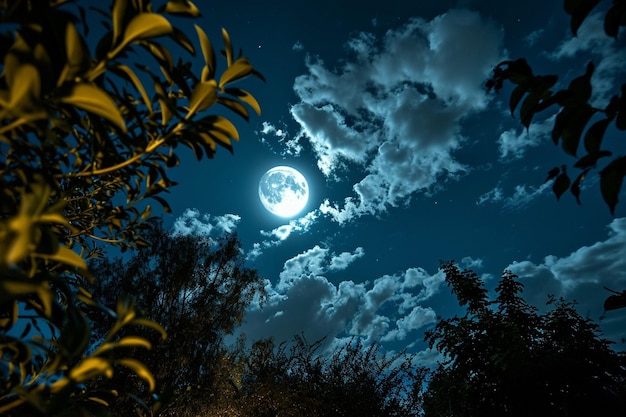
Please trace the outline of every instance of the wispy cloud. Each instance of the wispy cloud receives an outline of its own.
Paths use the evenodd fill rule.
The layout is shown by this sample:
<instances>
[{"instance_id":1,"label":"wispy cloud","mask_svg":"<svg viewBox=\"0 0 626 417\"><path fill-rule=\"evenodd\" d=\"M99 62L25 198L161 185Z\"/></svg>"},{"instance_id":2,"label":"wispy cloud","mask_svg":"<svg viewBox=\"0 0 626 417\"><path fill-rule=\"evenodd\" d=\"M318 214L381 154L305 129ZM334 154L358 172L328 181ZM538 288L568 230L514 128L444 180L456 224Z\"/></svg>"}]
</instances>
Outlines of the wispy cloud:
<instances>
[{"instance_id":1,"label":"wispy cloud","mask_svg":"<svg viewBox=\"0 0 626 417\"><path fill-rule=\"evenodd\" d=\"M518 210L523 208L542 195L548 194L552 186L552 181L543 183L539 187L524 185L525 184L515 186L512 195L506 196L503 189L499 184L491 190L479 196L476 202L477 205L482 205L486 203L495 203L502 204L505 209Z\"/></svg>"},{"instance_id":2,"label":"wispy cloud","mask_svg":"<svg viewBox=\"0 0 626 417\"><path fill-rule=\"evenodd\" d=\"M446 179L453 179L467 171L467 167L452 156L462 143L461 124L464 118L485 108L489 99L482 86L491 68L501 57L502 31L476 13L465 10L453 10L430 21L413 19L398 29L388 31L381 40L368 33L360 33L346 43L355 58L330 71L321 59L308 58L308 73L296 78L294 89L301 101L291 107L291 114L301 127L301 133L291 140L308 142L316 156L319 169L330 178L345 166L363 166L364 177L353 186L354 194L339 202L325 201L320 210L340 223L361 215L384 212L388 207L406 203L413 193L426 190Z\"/></svg>"},{"instance_id":3,"label":"wispy cloud","mask_svg":"<svg viewBox=\"0 0 626 417\"><path fill-rule=\"evenodd\" d=\"M234 232L241 218L238 214L227 214L219 216L213 216L207 213L202 213L198 210L193 208L187 208L180 217L175 220L172 227L172 233L176 234L205 236L214 237L228 233Z\"/></svg>"},{"instance_id":4,"label":"wispy cloud","mask_svg":"<svg viewBox=\"0 0 626 417\"><path fill-rule=\"evenodd\" d=\"M531 124L528 129L521 127L504 131L498 138L498 144L500 155L500 159L504 161L508 161L522 158L526 152L531 148L536 147L545 142L551 141L551 132L555 122L556 114L544 120Z\"/></svg>"}]
</instances>

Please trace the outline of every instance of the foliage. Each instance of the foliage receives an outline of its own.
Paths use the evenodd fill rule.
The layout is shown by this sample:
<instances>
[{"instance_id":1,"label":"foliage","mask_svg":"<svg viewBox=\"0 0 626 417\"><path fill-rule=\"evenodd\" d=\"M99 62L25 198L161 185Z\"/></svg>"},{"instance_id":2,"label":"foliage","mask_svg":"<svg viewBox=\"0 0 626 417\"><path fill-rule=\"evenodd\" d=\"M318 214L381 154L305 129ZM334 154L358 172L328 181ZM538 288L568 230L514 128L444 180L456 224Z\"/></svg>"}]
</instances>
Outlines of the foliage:
<instances>
[{"instance_id":1,"label":"foliage","mask_svg":"<svg viewBox=\"0 0 626 417\"><path fill-rule=\"evenodd\" d=\"M528 129L535 114L554 106L559 109L550 135L555 145L561 144L563 151L576 158L582 138L585 153L573 166L581 171L572 182L566 170L566 166L556 167L549 171L546 181L554 179L553 191L558 199L569 189L579 204L582 183L592 169L596 167L600 159L612 156L613 152L603 148L603 140L607 130L611 125L620 131L626 131L626 84L622 84L619 90L615 88L614 94L604 108L593 107L590 102L592 95L591 78L595 70L594 62L589 62L584 74L572 80L567 88L556 91L552 89L558 81L558 75L535 75L525 59L521 58L513 61L503 61L495 67L492 77L487 83L487 88L499 91L503 86L504 81L509 81L515 85L510 97L510 109L512 116L520 106L519 116L523 125ZM615 210L623 180L626 175L626 156L619 155L600 170L600 187L603 198L613 214ZM574 35L592 10L596 7L600 0L564 0L564 9L571 17L571 29ZM606 35L617 39L620 26L626 26L626 3L622 0L613 0L613 4L605 14L604 29Z\"/></svg>"},{"instance_id":2,"label":"foliage","mask_svg":"<svg viewBox=\"0 0 626 417\"><path fill-rule=\"evenodd\" d=\"M213 105L220 104L247 119L247 105L259 113L258 103L248 92L230 85L249 75L259 76L245 57L235 56L228 34L223 30L226 67L218 76L216 55L202 28L195 26L205 64L196 75L187 59L175 60L170 51L195 53L195 47L185 33L171 25L170 19L199 17L199 10L188 0L170 0L154 12L150 0L115 0L107 11L89 6L95 3L64 0L12 0L0 2L0 352L0 414L80 414L104 402L97 394L80 392L85 382L110 377L122 367L127 367L152 386L155 378L141 362L125 355L127 347L149 348L151 344L145 337L133 336L126 326L143 326L162 331L159 325L138 315L131 300L121 299L112 314L114 325L98 346L87 353L91 334L86 312L101 308L88 291L91 278L84 260L101 252L98 242L116 245L122 249L146 247L142 221L150 216L149 197L170 210L162 195L173 184L165 170L178 164L175 148L180 144L191 148L198 158L213 156L218 145L232 150L231 139L238 140L237 130L227 118L206 113ZM87 24L101 16L104 30L92 31Z\"/></svg>"},{"instance_id":3,"label":"foliage","mask_svg":"<svg viewBox=\"0 0 626 417\"><path fill-rule=\"evenodd\" d=\"M295 338L290 347L284 343L278 346L271 339L255 342L252 350L239 357L238 373L231 375L231 395L220 399L209 411L216 415L259 416L309 416L314 417L333 416L396 416L408 417L420 415L422 385L426 371L414 365L412 356L401 353L393 355L380 355L377 344L366 347L359 341L352 340L330 354L318 352L322 341L309 344L303 336Z\"/></svg>"},{"instance_id":4,"label":"foliage","mask_svg":"<svg viewBox=\"0 0 626 417\"><path fill-rule=\"evenodd\" d=\"M424 400L425 416L466 416L489 415L514 416L541 415L564 416L622 416L626 410L626 357L612 350L609 342L601 338L597 325L579 315L572 304L561 300L549 299L550 310L540 315L536 308L527 304L521 296L523 286L511 272L505 270L497 287L495 300L489 299L482 280L472 271L460 271L454 263L443 263L442 268L446 275L446 281L456 295L461 306L467 306L465 315L441 320L425 335L431 347L436 347L447 359L431 374Z\"/></svg>"},{"instance_id":5,"label":"foliage","mask_svg":"<svg viewBox=\"0 0 626 417\"><path fill-rule=\"evenodd\" d=\"M135 294L137 306L145 316L163 325L169 336L165 341L148 332L138 333L153 345L152 351L136 351L133 356L148 365L154 376L158 390L165 393L159 404L161 415L181 415L195 407L202 407L207 400L206 396L198 396L199 392L211 392L216 384L216 376L223 353L222 342L224 335L230 334L241 321L246 308L255 296L263 298L264 282L255 270L244 266L244 258L236 234L229 234L215 241L207 237L174 235L163 229L160 222L153 222L146 238L151 245L126 261L103 259L92 262L92 269L97 277L93 295L106 305L114 305L116 299L125 294ZM147 392L145 385L138 390L131 388L141 382L122 373L107 384L119 388L129 385L125 392ZM123 395L111 400L115 405L115 415L126 415L135 408L133 402ZM108 315L91 316L96 337L101 337L110 326ZM174 396L171 403L167 403L167 395ZM145 404L150 402L150 397L141 398Z\"/></svg>"}]
</instances>

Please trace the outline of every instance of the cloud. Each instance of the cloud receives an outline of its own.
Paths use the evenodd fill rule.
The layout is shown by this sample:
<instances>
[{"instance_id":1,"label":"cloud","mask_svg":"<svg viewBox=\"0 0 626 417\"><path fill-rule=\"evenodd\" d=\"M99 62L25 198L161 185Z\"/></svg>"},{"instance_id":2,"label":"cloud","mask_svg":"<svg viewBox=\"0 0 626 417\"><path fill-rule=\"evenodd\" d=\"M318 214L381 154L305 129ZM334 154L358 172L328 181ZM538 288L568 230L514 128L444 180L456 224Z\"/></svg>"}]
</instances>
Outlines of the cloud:
<instances>
[{"instance_id":1,"label":"cloud","mask_svg":"<svg viewBox=\"0 0 626 417\"><path fill-rule=\"evenodd\" d=\"M175 220L172 227L172 234L205 236L209 236L213 237L234 232L241 218L239 215L231 214L227 214L220 216L213 216L207 213L201 214L198 209L187 208L180 217Z\"/></svg>"},{"instance_id":2,"label":"cloud","mask_svg":"<svg viewBox=\"0 0 626 417\"><path fill-rule=\"evenodd\" d=\"M555 120L556 116L554 115L542 121L530 124L528 131L526 128L512 129L503 132L497 140L500 154L500 159L507 161L522 158L526 151L530 148L538 146L542 143L551 139L551 133Z\"/></svg>"},{"instance_id":3,"label":"cloud","mask_svg":"<svg viewBox=\"0 0 626 417\"><path fill-rule=\"evenodd\" d=\"M295 78L294 89L300 101L291 107L291 114L302 129L292 141L308 141L316 157L319 169L331 179L337 172L351 165L362 166L364 175L353 187L354 194L339 202L325 201L319 210L340 223L362 215L384 212L388 207L405 204L415 192L430 190L446 180L457 178L469 169L452 155L462 144L461 124L464 118L485 108L489 99L483 87L483 83L493 65L502 57L500 50L502 31L476 13L465 10L453 10L430 21L413 19L398 29L388 31L381 40L366 32L356 35L346 44L353 57L332 71L319 59L307 58L308 73Z\"/></svg>"},{"instance_id":4,"label":"cloud","mask_svg":"<svg viewBox=\"0 0 626 417\"><path fill-rule=\"evenodd\" d=\"M518 210L526 206L539 197L549 192L552 186L552 181L548 181L537 187L524 185L516 185L514 188L513 194L509 196L505 196L502 188L499 184L494 188L478 197L476 204L481 205L487 203L503 203L503 207L512 210Z\"/></svg>"},{"instance_id":5,"label":"cloud","mask_svg":"<svg viewBox=\"0 0 626 417\"><path fill-rule=\"evenodd\" d=\"M340 271L345 269L353 262L364 255L364 251L362 247L358 247L352 252L343 252L338 255L331 253L329 249L316 246L288 260L284 264L283 270L279 276L279 282L276 289L283 290L288 288L290 284L302 276L315 275L321 275L331 271Z\"/></svg>"},{"instance_id":6,"label":"cloud","mask_svg":"<svg viewBox=\"0 0 626 417\"><path fill-rule=\"evenodd\" d=\"M508 268L514 273L522 277L542 276L555 281L560 284L562 294L569 294L578 287L590 283L618 289L626 283L626 259L623 255L626 251L626 218L619 218L613 220L608 226L609 231L607 240L599 241L589 246L584 246L564 257L560 258L552 255L546 256L541 263L535 264L527 260L511 264Z\"/></svg>"},{"instance_id":7,"label":"cloud","mask_svg":"<svg viewBox=\"0 0 626 417\"><path fill-rule=\"evenodd\" d=\"M434 310L421 304L436 294L445 279L441 270L433 275L421 268L410 268L398 274L382 276L371 283L364 282L358 284L351 280L344 280L335 285L322 274L347 268L351 262L363 256L363 248L357 248L353 251L336 254L318 246L313 247L285 262L279 283L274 287L267 280L266 287L269 294L269 301L261 307L255 304L246 314L241 330L251 341L272 336L278 341L289 341L294 335L302 333L310 340L317 340L326 337L329 345L353 336L363 338L366 344L378 341L391 342L405 339L410 333L434 322L437 318Z\"/></svg>"},{"instance_id":8,"label":"cloud","mask_svg":"<svg viewBox=\"0 0 626 417\"><path fill-rule=\"evenodd\" d=\"M262 122L262 129L254 133L261 136L261 142L267 145L277 154L284 155L298 156L302 150L302 147L298 141L289 140L290 136L284 125L281 129L266 121Z\"/></svg>"}]
</instances>

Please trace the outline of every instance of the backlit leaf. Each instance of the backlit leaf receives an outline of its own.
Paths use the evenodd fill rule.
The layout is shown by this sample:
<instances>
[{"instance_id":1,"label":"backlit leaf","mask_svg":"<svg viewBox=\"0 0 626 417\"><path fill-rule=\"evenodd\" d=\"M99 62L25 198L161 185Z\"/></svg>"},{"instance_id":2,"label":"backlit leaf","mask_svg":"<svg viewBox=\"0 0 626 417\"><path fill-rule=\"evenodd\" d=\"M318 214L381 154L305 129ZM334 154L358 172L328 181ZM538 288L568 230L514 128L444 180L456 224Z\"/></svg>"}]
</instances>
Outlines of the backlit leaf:
<instances>
[{"instance_id":1,"label":"backlit leaf","mask_svg":"<svg viewBox=\"0 0 626 417\"><path fill-rule=\"evenodd\" d=\"M125 65L121 64L114 65L116 66L111 67L111 71L125 78L131 82L139 92L150 114L152 113L152 102L149 97L143 85L132 69Z\"/></svg>"},{"instance_id":2,"label":"backlit leaf","mask_svg":"<svg viewBox=\"0 0 626 417\"><path fill-rule=\"evenodd\" d=\"M199 111L201 111L215 104L217 100L217 87L214 79L206 82L200 82L195 85L190 100L188 113L185 118L186 119L190 118Z\"/></svg>"},{"instance_id":3,"label":"backlit leaf","mask_svg":"<svg viewBox=\"0 0 626 417\"><path fill-rule=\"evenodd\" d=\"M194 25L197 32L200 43L201 48L205 61L205 65L207 69L206 74L203 70L203 75L201 81L207 81L215 77L216 65L216 57L214 51L210 42L206 34L198 25Z\"/></svg>"},{"instance_id":4,"label":"backlit leaf","mask_svg":"<svg viewBox=\"0 0 626 417\"><path fill-rule=\"evenodd\" d=\"M154 391L156 384L154 377L145 365L139 361L135 359L129 358L125 358L117 360L117 364L118 363L130 369L146 382L148 383L150 392Z\"/></svg>"},{"instance_id":5,"label":"backlit leaf","mask_svg":"<svg viewBox=\"0 0 626 417\"><path fill-rule=\"evenodd\" d=\"M137 15L129 22L124 32L123 39L113 53L114 55L127 45L137 40L161 36L171 34L173 30L171 25L167 19L158 14L144 12Z\"/></svg>"},{"instance_id":6,"label":"backlit leaf","mask_svg":"<svg viewBox=\"0 0 626 417\"><path fill-rule=\"evenodd\" d=\"M224 42L225 48L225 52L227 60L227 66L230 67L233 63L233 50L230 38L227 31L223 28L222 29L222 34Z\"/></svg>"},{"instance_id":7,"label":"backlit leaf","mask_svg":"<svg viewBox=\"0 0 626 417\"><path fill-rule=\"evenodd\" d=\"M253 67L246 58L240 58L226 69L220 78L219 84L221 88L222 87L229 83L240 79L251 74L253 71Z\"/></svg>"},{"instance_id":8,"label":"backlit leaf","mask_svg":"<svg viewBox=\"0 0 626 417\"><path fill-rule=\"evenodd\" d=\"M100 376L104 376L111 379L113 375L113 369L111 366L110 362L102 358L95 357L97 358L88 358L84 360L77 366L72 369L69 374L69 378L76 383L83 383Z\"/></svg>"},{"instance_id":9,"label":"backlit leaf","mask_svg":"<svg viewBox=\"0 0 626 417\"><path fill-rule=\"evenodd\" d=\"M164 11L167 13L183 15L183 16L196 17L200 16L200 12L196 6L191 2L187 0L171 0L164 6Z\"/></svg>"},{"instance_id":10,"label":"backlit leaf","mask_svg":"<svg viewBox=\"0 0 626 417\"><path fill-rule=\"evenodd\" d=\"M246 91L242 89L234 88L224 90L226 93L235 96L239 99L247 104L259 115L261 114L261 108L259 104L255 98L251 94Z\"/></svg>"},{"instance_id":11,"label":"backlit leaf","mask_svg":"<svg viewBox=\"0 0 626 417\"><path fill-rule=\"evenodd\" d=\"M60 98L61 102L72 105L87 111L91 112L107 119L114 123L126 133L126 127L122 115L109 95L103 90L92 84L86 83L79 83L74 86L69 95Z\"/></svg>"}]
</instances>

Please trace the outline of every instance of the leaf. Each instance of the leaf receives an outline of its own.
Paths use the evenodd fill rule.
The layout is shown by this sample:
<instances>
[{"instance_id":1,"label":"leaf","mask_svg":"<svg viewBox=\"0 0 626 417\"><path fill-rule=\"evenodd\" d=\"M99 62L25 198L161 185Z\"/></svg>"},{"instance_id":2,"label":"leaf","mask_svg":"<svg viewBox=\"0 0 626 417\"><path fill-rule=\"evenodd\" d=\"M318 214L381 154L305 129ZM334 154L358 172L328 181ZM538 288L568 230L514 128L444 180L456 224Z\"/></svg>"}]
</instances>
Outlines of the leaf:
<instances>
[{"instance_id":1,"label":"leaf","mask_svg":"<svg viewBox=\"0 0 626 417\"><path fill-rule=\"evenodd\" d=\"M552 189L558 200L569 187L571 182L569 177L566 172L563 166L562 172L555 180Z\"/></svg>"},{"instance_id":2,"label":"leaf","mask_svg":"<svg viewBox=\"0 0 626 417\"><path fill-rule=\"evenodd\" d=\"M196 84L192 92L189 105L189 111L185 117L186 121L199 111L204 110L214 105L217 101L217 87L214 79L206 82L200 82Z\"/></svg>"},{"instance_id":3,"label":"leaf","mask_svg":"<svg viewBox=\"0 0 626 417\"><path fill-rule=\"evenodd\" d=\"M114 73L126 79L132 83L139 92L149 113L152 114L153 111L152 106L152 102L149 97L143 85L135 73L127 66L122 64L118 64L109 68Z\"/></svg>"},{"instance_id":4,"label":"leaf","mask_svg":"<svg viewBox=\"0 0 626 417\"><path fill-rule=\"evenodd\" d=\"M170 205L168 204L166 200L161 197L157 196L151 196L151 198L159 202L163 208L166 213L171 213L172 211Z\"/></svg>"},{"instance_id":5,"label":"leaf","mask_svg":"<svg viewBox=\"0 0 626 417\"><path fill-rule=\"evenodd\" d=\"M548 173L547 177L544 182L544 183L549 181L557 177L561 171L559 167L554 167L556 168L552 168Z\"/></svg>"},{"instance_id":6,"label":"leaf","mask_svg":"<svg viewBox=\"0 0 626 417\"><path fill-rule=\"evenodd\" d=\"M190 40L184 32L180 30L173 26L173 31L171 35L172 39L184 48L194 56L195 56L195 49L193 45Z\"/></svg>"},{"instance_id":7,"label":"leaf","mask_svg":"<svg viewBox=\"0 0 626 417\"><path fill-rule=\"evenodd\" d=\"M87 266L84 260L75 252L62 245L61 244L55 254L46 254L36 253L35 255L38 257L63 263L67 265L75 267L85 271L87 270Z\"/></svg>"},{"instance_id":8,"label":"leaf","mask_svg":"<svg viewBox=\"0 0 626 417\"><path fill-rule=\"evenodd\" d=\"M16 73L11 85L9 85L10 91L10 100L8 106L8 108L15 112L20 112L20 110L27 110L33 107L36 101L39 99L41 91L41 84L39 72L35 66L30 64L24 64L16 68Z\"/></svg>"},{"instance_id":9,"label":"leaf","mask_svg":"<svg viewBox=\"0 0 626 417\"><path fill-rule=\"evenodd\" d=\"M511 94L510 101L510 111L512 116L513 116L516 108L520 101L524 95L528 90L528 88L522 85L518 85L512 92Z\"/></svg>"},{"instance_id":10,"label":"leaf","mask_svg":"<svg viewBox=\"0 0 626 417\"><path fill-rule=\"evenodd\" d=\"M153 392L156 386L156 383L153 375L144 364L139 361L135 359L129 358L125 358L117 360L117 364L118 363L130 369L146 382L148 383L150 392Z\"/></svg>"},{"instance_id":11,"label":"leaf","mask_svg":"<svg viewBox=\"0 0 626 417\"><path fill-rule=\"evenodd\" d=\"M586 150L589 154L595 153L599 151L605 132L611 120L607 118L594 123L587 131L585 135L584 141L584 145Z\"/></svg>"},{"instance_id":12,"label":"leaf","mask_svg":"<svg viewBox=\"0 0 626 417\"><path fill-rule=\"evenodd\" d=\"M103 90L90 83L81 83L74 85L69 95L60 98L61 102L75 106L98 115L107 119L116 124L123 132L127 131L122 115L109 95Z\"/></svg>"},{"instance_id":13,"label":"leaf","mask_svg":"<svg viewBox=\"0 0 626 417\"><path fill-rule=\"evenodd\" d=\"M609 311L624 308L626 307L626 292L624 293L609 296L605 301L603 306L605 311Z\"/></svg>"},{"instance_id":14,"label":"leaf","mask_svg":"<svg viewBox=\"0 0 626 417\"><path fill-rule=\"evenodd\" d=\"M576 36L579 28L593 8L598 4L600 0L564 0L564 8L566 12L572 16L570 22L571 29L574 36Z\"/></svg>"},{"instance_id":15,"label":"leaf","mask_svg":"<svg viewBox=\"0 0 626 417\"><path fill-rule=\"evenodd\" d=\"M128 9L128 0L114 0L111 18L113 25L113 35L112 39L114 43L116 43L122 31L123 24L126 13Z\"/></svg>"},{"instance_id":16,"label":"leaf","mask_svg":"<svg viewBox=\"0 0 626 417\"><path fill-rule=\"evenodd\" d=\"M139 14L132 18L125 29L122 41L111 54L115 55L127 45L139 39L146 39L171 34L173 30L172 26L166 18L158 14L145 12Z\"/></svg>"},{"instance_id":17,"label":"leaf","mask_svg":"<svg viewBox=\"0 0 626 417\"><path fill-rule=\"evenodd\" d=\"M240 79L253 73L253 67L246 58L240 58L231 65L226 69L220 78L219 86L222 87L229 83Z\"/></svg>"},{"instance_id":18,"label":"leaf","mask_svg":"<svg viewBox=\"0 0 626 417\"><path fill-rule=\"evenodd\" d=\"M198 8L191 2L187 0L171 0L162 8L166 13L175 14L191 17L196 17L200 16L200 12Z\"/></svg>"},{"instance_id":19,"label":"leaf","mask_svg":"<svg viewBox=\"0 0 626 417\"><path fill-rule=\"evenodd\" d=\"M96 378L96 377L103 376L110 379L113 375L113 369L108 361L102 358L96 358L88 358L84 360L77 366L71 369L69 374L69 378L76 383L83 383Z\"/></svg>"},{"instance_id":20,"label":"leaf","mask_svg":"<svg viewBox=\"0 0 626 417\"><path fill-rule=\"evenodd\" d=\"M598 159L612 155L612 152L603 150L592 153L589 153L577 161L574 166L576 168L580 168L582 169L594 166L596 165Z\"/></svg>"},{"instance_id":21,"label":"leaf","mask_svg":"<svg viewBox=\"0 0 626 417\"><path fill-rule=\"evenodd\" d=\"M255 98L249 93L245 90L236 88L230 88L225 90L225 93L230 94L236 97L247 104L259 115L261 114L261 108L259 104Z\"/></svg>"},{"instance_id":22,"label":"leaf","mask_svg":"<svg viewBox=\"0 0 626 417\"><path fill-rule=\"evenodd\" d=\"M536 111L537 104L539 103L540 97L537 93L530 93L523 102L520 111L520 116L522 124L528 129L534 115Z\"/></svg>"},{"instance_id":23,"label":"leaf","mask_svg":"<svg viewBox=\"0 0 626 417\"><path fill-rule=\"evenodd\" d=\"M600 181L601 191L605 202L609 207L612 215L614 214L615 208L619 200L618 197L622 185L623 179L626 174L626 157L621 157L615 159L600 172Z\"/></svg>"},{"instance_id":24,"label":"leaf","mask_svg":"<svg viewBox=\"0 0 626 417\"><path fill-rule=\"evenodd\" d=\"M571 193L575 196L576 200L579 205L581 204L580 198L581 186L582 182L586 176L589 170L590 169L586 169L580 174L577 177L572 184L570 188Z\"/></svg>"},{"instance_id":25,"label":"leaf","mask_svg":"<svg viewBox=\"0 0 626 417\"><path fill-rule=\"evenodd\" d=\"M143 337L135 336L126 336L113 343L115 347L142 347L149 350L152 346L150 342Z\"/></svg>"},{"instance_id":26,"label":"leaf","mask_svg":"<svg viewBox=\"0 0 626 417\"><path fill-rule=\"evenodd\" d=\"M201 81L207 81L215 77L216 65L216 57L211 44L206 34L198 25L194 25L197 32L201 47L202 52L205 60L205 65L207 69L206 74L203 70L203 75Z\"/></svg>"},{"instance_id":27,"label":"leaf","mask_svg":"<svg viewBox=\"0 0 626 417\"><path fill-rule=\"evenodd\" d=\"M227 31L223 28L222 29L222 34L224 42L225 48L225 52L227 60L227 67L231 67L233 63L233 50L230 38Z\"/></svg>"}]
</instances>

